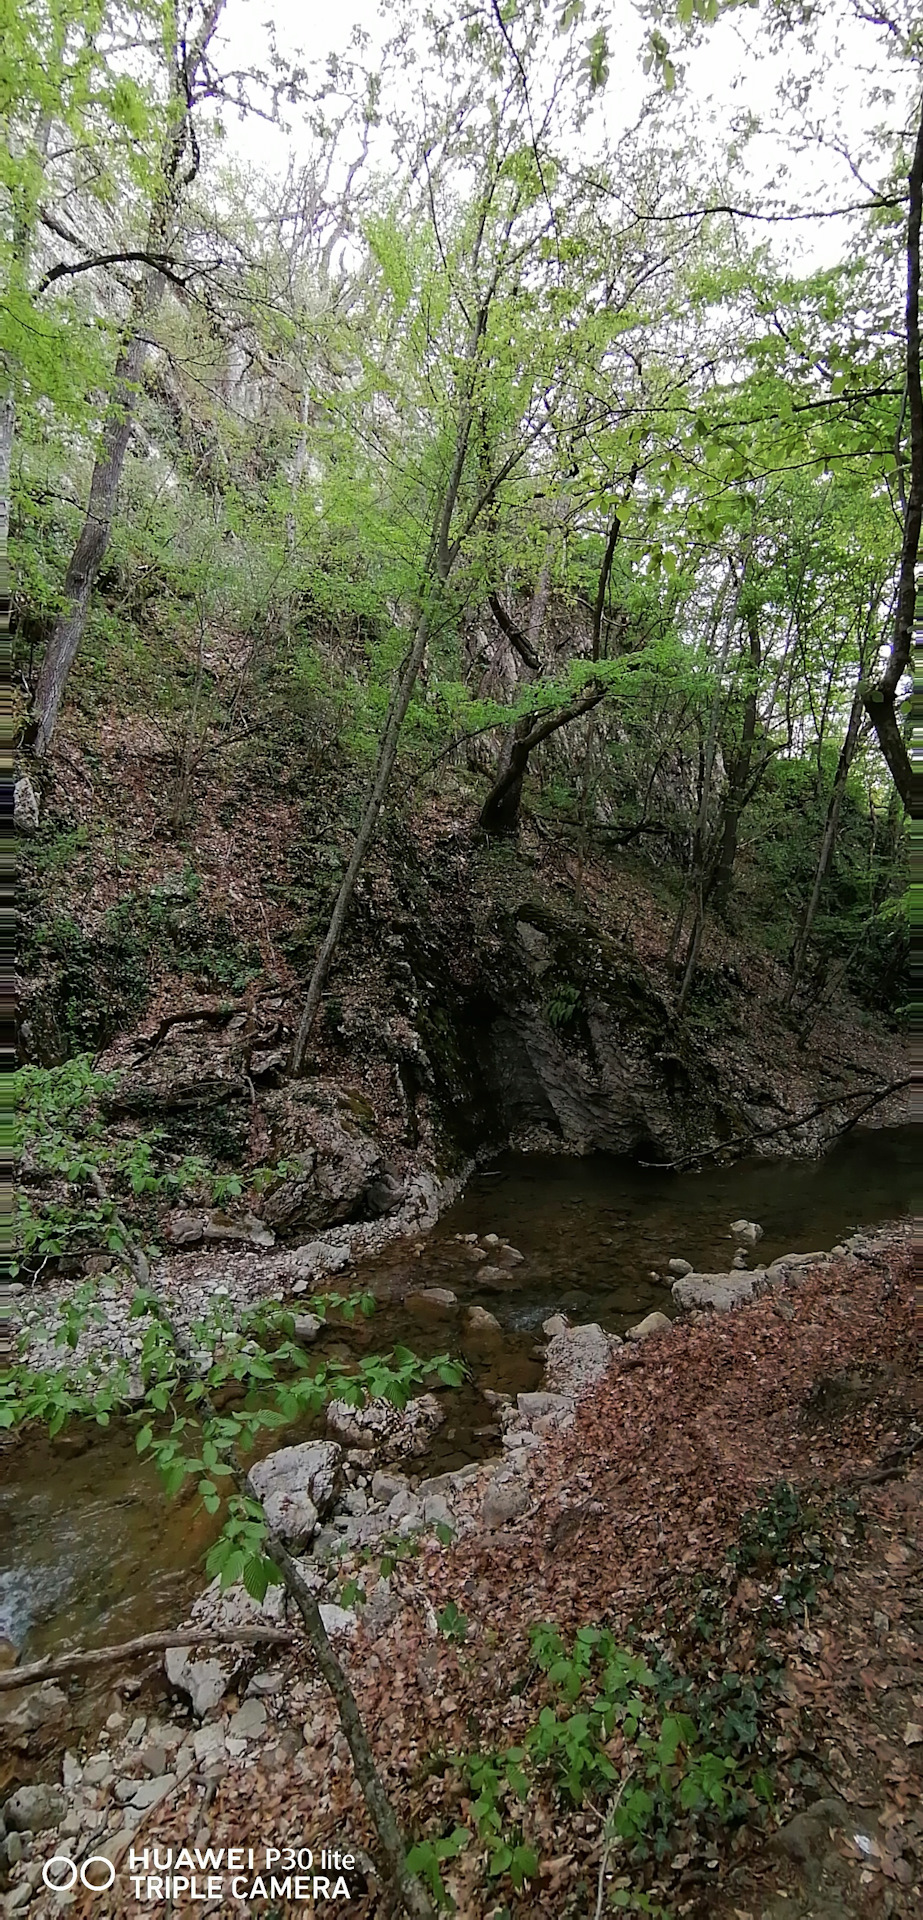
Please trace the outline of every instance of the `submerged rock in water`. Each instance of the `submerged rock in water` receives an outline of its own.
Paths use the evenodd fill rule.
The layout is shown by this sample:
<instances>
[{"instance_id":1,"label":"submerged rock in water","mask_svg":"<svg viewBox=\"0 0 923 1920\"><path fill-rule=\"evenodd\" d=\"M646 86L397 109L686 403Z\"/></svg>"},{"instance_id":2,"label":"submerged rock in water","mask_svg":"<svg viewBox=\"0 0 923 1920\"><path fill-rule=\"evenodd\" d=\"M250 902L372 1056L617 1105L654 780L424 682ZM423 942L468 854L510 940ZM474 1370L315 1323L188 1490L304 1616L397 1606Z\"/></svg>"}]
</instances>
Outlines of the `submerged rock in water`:
<instances>
[{"instance_id":1,"label":"submerged rock in water","mask_svg":"<svg viewBox=\"0 0 923 1920\"><path fill-rule=\"evenodd\" d=\"M425 1311L451 1308L457 1304L457 1295L450 1289L437 1286L414 1291L405 1295L404 1304L409 1311Z\"/></svg>"},{"instance_id":2,"label":"submerged rock in water","mask_svg":"<svg viewBox=\"0 0 923 1920\"><path fill-rule=\"evenodd\" d=\"M500 1331L500 1323L492 1313L476 1304L467 1308L465 1315L465 1326L469 1332L485 1332L494 1333Z\"/></svg>"},{"instance_id":3,"label":"submerged rock in water","mask_svg":"<svg viewBox=\"0 0 923 1920\"><path fill-rule=\"evenodd\" d=\"M694 1271L693 1263L683 1258L675 1257L668 1260L668 1272L678 1278L682 1278Z\"/></svg>"},{"instance_id":4,"label":"submerged rock in water","mask_svg":"<svg viewBox=\"0 0 923 1920\"><path fill-rule=\"evenodd\" d=\"M763 1237L764 1229L758 1223L742 1218L731 1223L730 1232L732 1237L754 1246Z\"/></svg>"}]
</instances>

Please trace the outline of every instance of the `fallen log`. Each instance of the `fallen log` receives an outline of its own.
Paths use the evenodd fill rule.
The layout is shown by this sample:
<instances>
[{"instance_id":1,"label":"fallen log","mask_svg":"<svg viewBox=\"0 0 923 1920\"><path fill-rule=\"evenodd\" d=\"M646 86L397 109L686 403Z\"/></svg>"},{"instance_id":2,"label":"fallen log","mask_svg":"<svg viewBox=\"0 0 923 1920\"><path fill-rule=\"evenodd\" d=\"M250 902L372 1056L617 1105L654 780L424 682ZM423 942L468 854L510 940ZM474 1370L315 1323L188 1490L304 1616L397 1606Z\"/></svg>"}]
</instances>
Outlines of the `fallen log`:
<instances>
[{"instance_id":1,"label":"fallen log","mask_svg":"<svg viewBox=\"0 0 923 1920\"><path fill-rule=\"evenodd\" d=\"M0 1691L13 1690L57 1675L130 1660L139 1655L184 1646L247 1646L262 1643L294 1645L297 1637L289 1630L267 1626L240 1629L230 1632L190 1628L171 1632L149 1633L120 1644L94 1649L49 1655L30 1665L0 1671Z\"/></svg>"},{"instance_id":2,"label":"fallen log","mask_svg":"<svg viewBox=\"0 0 923 1920\"><path fill-rule=\"evenodd\" d=\"M778 1124L749 1132L707 1148L700 1149L667 1163L638 1162L645 1168L663 1171L687 1171L704 1161L723 1158L729 1154L735 1159L741 1158L752 1145L797 1129L821 1114L839 1105L845 1105L869 1092L868 1082L861 1086L839 1093L819 1103L800 1115L793 1116ZM864 1115L892 1095L909 1087L914 1083L911 1075L876 1088L858 1111L836 1131L837 1135L850 1131Z\"/></svg>"}]
</instances>

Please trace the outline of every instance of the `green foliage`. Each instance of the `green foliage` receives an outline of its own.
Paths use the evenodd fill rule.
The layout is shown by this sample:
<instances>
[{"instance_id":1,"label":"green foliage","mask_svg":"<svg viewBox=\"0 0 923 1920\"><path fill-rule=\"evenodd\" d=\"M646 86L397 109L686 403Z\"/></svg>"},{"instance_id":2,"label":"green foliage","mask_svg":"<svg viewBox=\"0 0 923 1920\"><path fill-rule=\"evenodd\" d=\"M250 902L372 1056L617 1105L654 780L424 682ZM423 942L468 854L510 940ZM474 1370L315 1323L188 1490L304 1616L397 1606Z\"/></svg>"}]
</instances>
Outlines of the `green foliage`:
<instances>
[{"instance_id":1,"label":"green foliage","mask_svg":"<svg viewBox=\"0 0 923 1920\"><path fill-rule=\"evenodd\" d=\"M468 1621L465 1615L461 1613L454 1602L450 1601L436 1616L439 1630L447 1639L461 1643L468 1637Z\"/></svg>"},{"instance_id":2,"label":"green foliage","mask_svg":"<svg viewBox=\"0 0 923 1920\"><path fill-rule=\"evenodd\" d=\"M204 991L240 992L259 970L259 951L239 942L225 914L203 908L201 878L187 867L179 884L159 885L142 894L129 893L104 913L98 926L90 933L67 913L58 912L43 920L36 914L28 921L23 955L28 966L47 975L46 1001L63 1050L76 1052L95 1051L106 1045L116 1031L138 1018L146 1006L155 978L165 972L175 973Z\"/></svg>"}]
</instances>

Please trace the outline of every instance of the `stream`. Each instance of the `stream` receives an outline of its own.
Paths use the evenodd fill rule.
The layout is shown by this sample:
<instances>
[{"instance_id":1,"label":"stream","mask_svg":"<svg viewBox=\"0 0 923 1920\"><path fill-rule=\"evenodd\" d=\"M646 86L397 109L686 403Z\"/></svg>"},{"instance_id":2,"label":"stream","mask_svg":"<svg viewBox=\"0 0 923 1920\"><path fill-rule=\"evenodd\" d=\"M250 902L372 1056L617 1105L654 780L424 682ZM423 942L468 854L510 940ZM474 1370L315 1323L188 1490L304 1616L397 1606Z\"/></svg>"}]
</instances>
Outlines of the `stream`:
<instances>
[{"instance_id":1,"label":"stream","mask_svg":"<svg viewBox=\"0 0 923 1920\"><path fill-rule=\"evenodd\" d=\"M585 1159L507 1155L472 1178L463 1196L423 1241L403 1241L351 1271L349 1281L373 1291L380 1305L370 1321L328 1329L313 1351L343 1357L403 1343L425 1356L447 1350L466 1356L472 1379L451 1396L448 1417L425 1461L411 1463L420 1473L442 1472L501 1449L485 1389L513 1393L539 1385L542 1371L541 1322L555 1311L620 1333L653 1308L673 1312L669 1287L649 1277L679 1255L701 1270L727 1270L734 1252L729 1223L742 1215L763 1225L764 1236L749 1263L768 1262L786 1251L828 1250L856 1228L868 1229L913 1212L917 1138L911 1126L850 1134L822 1160L754 1159L700 1173L667 1174L601 1155ZM178 1621L205 1580L201 1561L217 1524L202 1512L196 1491L166 1503L153 1468L135 1454L134 1429L118 1424L107 1430L75 1426L52 1441L39 1439L0 1458L0 1632L27 1660L69 1645L112 1642ZM517 1247L525 1257L514 1270L486 1286L462 1235L490 1233ZM463 1308L471 1303L487 1307L500 1323L499 1332L471 1334L462 1327ZM432 1287L451 1289L458 1304L444 1307L406 1297ZM303 1428L271 1438L274 1446L307 1436Z\"/></svg>"}]
</instances>

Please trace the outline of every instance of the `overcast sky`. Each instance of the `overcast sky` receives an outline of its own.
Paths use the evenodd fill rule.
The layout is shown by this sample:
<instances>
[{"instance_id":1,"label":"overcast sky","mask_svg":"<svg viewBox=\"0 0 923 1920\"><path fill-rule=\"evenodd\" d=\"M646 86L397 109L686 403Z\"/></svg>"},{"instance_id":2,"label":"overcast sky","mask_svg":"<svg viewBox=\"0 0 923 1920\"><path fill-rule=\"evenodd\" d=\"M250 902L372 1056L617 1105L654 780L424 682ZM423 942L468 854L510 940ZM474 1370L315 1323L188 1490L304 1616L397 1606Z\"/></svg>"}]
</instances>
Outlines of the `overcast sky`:
<instances>
[{"instance_id":1,"label":"overcast sky","mask_svg":"<svg viewBox=\"0 0 923 1920\"><path fill-rule=\"evenodd\" d=\"M702 137L711 130L718 149L749 115L758 117L762 131L747 140L740 162L740 190L758 194L761 207L829 208L864 199L861 176L874 175L873 136L876 123L900 118L900 108L870 98L870 88L894 88L895 76L886 63L881 38L874 28L857 20L849 0L835 0L819 61L810 62L798 38L792 35L779 52L767 47L758 14L744 7L726 15L709 29L700 47L678 54L683 70L670 108ZM344 50L353 26L362 26L379 45L383 31L376 0L229 0L224 33L230 65L243 66L265 61L270 17L281 52L323 62L328 52ZM606 94L607 123L613 132L624 125L650 85L638 64L645 28L630 0L610 0L612 71ZM281 135L257 120L227 122L228 140L236 150L260 167L284 170L289 154L307 158L311 143L293 110L289 135ZM771 230L777 243L801 269L830 264L842 255L846 222L824 218ZM807 81L812 63L815 71L801 115L794 115L781 103L781 82L794 73Z\"/></svg>"}]
</instances>

